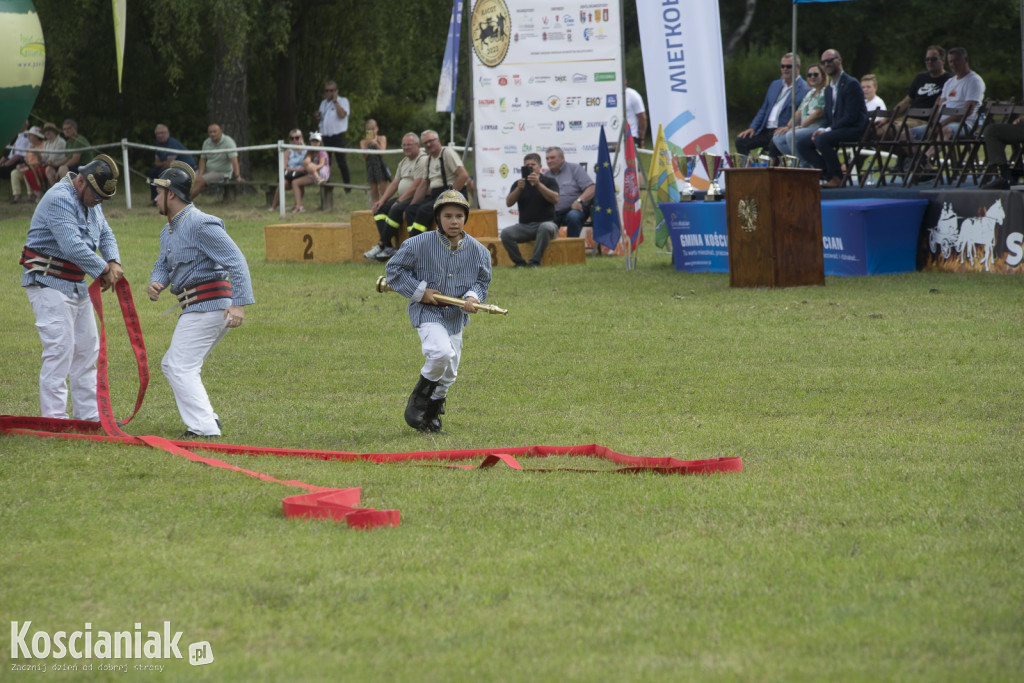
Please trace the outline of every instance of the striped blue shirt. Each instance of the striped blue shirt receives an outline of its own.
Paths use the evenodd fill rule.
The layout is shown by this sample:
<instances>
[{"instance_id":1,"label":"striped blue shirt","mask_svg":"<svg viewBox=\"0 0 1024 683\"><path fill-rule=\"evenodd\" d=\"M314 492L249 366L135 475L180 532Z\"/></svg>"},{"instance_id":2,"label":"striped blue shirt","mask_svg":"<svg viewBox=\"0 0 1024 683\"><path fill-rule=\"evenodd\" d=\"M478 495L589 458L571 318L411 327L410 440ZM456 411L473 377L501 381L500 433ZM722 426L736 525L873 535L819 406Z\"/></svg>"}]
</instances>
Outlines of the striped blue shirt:
<instances>
[{"instance_id":1,"label":"striped blue shirt","mask_svg":"<svg viewBox=\"0 0 1024 683\"><path fill-rule=\"evenodd\" d=\"M72 182L75 173L68 173L44 195L35 209L26 238L26 247L34 252L64 260L74 264L94 278L98 277L112 260L120 262L118 246L113 233L103 214L102 203L88 209L82 203ZM52 276L25 270L22 281L22 287L38 284L53 288L70 297L81 298L88 296L88 281L73 282ZM98 246L102 259L96 252Z\"/></svg>"},{"instance_id":2,"label":"striped blue shirt","mask_svg":"<svg viewBox=\"0 0 1024 683\"><path fill-rule=\"evenodd\" d=\"M225 309L231 305L249 305L254 303L249 271L244 255L228 235L221 219L204 213L190 203L167 223L160 234L160 254L155 263L150 280L169 287L175 296L184 290L209 281L230 280L233 294L231 301L225 298L202 301L188 306L183 313L212 311Z\"/></svg>"},{"instance_id":3,"label":"striped blue shirt","mask_svg":"<svg viewBox=\"0 0 1024 683\"><path fill-rule=\"evenodd\" d=\"M444 325L449 334L457 334L469 321L469 315L456 306L436 306L419 303L428 287L448 296L460 298L474 297L485 302L491 278L491 257L487 249L470 235L464 235L455 250L441 231L427 231L404 241L396 254L386 264L386 279L391 288L409 299L409 318L414 328L426 322L436 322Z\"/></svg>"}]
</instances>

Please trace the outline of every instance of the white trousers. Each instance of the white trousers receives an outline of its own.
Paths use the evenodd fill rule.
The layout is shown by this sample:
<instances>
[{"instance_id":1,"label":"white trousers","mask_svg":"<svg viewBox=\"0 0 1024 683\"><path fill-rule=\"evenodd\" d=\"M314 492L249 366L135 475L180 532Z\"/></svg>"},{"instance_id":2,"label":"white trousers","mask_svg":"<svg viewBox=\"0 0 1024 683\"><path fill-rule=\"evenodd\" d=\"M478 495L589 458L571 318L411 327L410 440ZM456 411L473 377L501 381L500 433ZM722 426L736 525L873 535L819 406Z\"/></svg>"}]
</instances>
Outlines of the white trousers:
<instances>
[{"instance_id":1,"label":"white trousers","mask_svg":"<svg viewBox=\"0 0 1024 683\"><path fill-rule=\"evenodd\" d=\"M25 288L36 319L36 326L43 348L39 383L41 416L49 418L67 419L68 379L70 383L74 419L96 421L99 417L97 399L97 365L99 341L96 323L90 298L71 298L52 288L34 285Z\"/></svg>"},{"instance_id":2,"label":"white trousers","mask_svg":"<svg viewBox=\"0 0 1024 683\"><path fill-rule=\"evenodd\" d=\"M462 332L450 336L443 324L427 322L420 325L417 330L421 340L421 348L425 361L420 374L430 381L437 381L438 385L430 398L438 399L446 397L449 388L456 380L462 347Z\"/></svg>"},{"instance_id":3,"label":"white trousers","mask_svg":"<svg viewBox=\"0 0 1024 683\"><path fill-rule=\"evenodd\" d=\"M206 358L228 331L225 310L180 314L169 348L162 359L161 368L173 391L180 415L187 428L197 435L218 436L222 433L218 422L218 415L214 412L201 378L201 369Z\"/></svg>"}]
</instances>

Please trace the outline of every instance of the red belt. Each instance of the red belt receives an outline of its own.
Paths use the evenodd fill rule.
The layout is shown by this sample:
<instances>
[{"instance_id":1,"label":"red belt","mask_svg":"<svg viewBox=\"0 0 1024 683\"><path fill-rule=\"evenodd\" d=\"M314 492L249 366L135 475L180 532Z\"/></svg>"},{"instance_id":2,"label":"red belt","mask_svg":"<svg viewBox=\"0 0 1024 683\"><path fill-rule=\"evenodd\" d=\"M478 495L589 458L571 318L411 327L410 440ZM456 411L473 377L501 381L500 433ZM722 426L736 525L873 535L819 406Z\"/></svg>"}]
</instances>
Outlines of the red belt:
<instances>
[{"instance_id":1,"label":"red belt","mask_svg":"<svg viewBox=\"0 0 1024 683\"><path fill-rule=\"evenodd\" d=\"M220 280L206 282L184 290L180 293L176 295L180 306L185 307L206 300L222 298L231 298L233 294L231 285L229 281Z\"/></svg>"},{"instance_id":2,"label":"red belt","mask_svg":"<svg viewBox=\"0 0 1024 683\"><path fill-rule=\"evenodd\" d=\"M36 272L75 282L82 282L85 277L85 272L74 264L43 254L37 253L25 247L19 263L30 272Z\"/></svg>"}]
</instances>

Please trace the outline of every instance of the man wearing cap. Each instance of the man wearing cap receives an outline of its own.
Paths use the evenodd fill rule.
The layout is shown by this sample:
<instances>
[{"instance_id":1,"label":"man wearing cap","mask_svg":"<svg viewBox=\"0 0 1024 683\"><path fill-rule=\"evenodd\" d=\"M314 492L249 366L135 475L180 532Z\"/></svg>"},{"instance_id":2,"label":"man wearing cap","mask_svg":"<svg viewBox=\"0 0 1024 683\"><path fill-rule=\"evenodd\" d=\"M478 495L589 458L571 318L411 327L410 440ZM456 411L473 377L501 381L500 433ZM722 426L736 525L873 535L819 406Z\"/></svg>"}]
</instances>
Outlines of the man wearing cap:
<instances>
[{"instance_id":1,"label":"man wearing cap","mask_svg":"<svg viewBox=\"0 0 1024 683\"><path fill-rule=\"evenodd\" d=\"M411 427L424 432L442 432L440 420L448 390L455 381L462 351L462 330L469 321L468 314L477 311L475 304L485 301L491 278L491 261L489 252L482 244L463 231L470 209L469 203L458 190L448 189L439 196L434 205L437 229L408 238L386 265L386 279L390 288L410 299L407 313L421 340L421 349L425 359L418 381L406 405L405 420ZM465 299L462 309L440 303L434 298L435 294Z\"/></svg>"},{"instance_id":2,"label":"man wearing cap","mask_svg":"<svg viewBox=\"0 0 1024 683\"><path fill-rule=\"evenodd\" d=\"M70 386L74 419L98 421L96 374L99 340L85 276L99 280L104 291L115 285L123 276L116 239L103 213L101 203L115 195L119 174L118 167L110 157L100 154L76 173L70 172L47 191L34 211L21 260L24 269L22 282L33 310L43 350L39 383L41 415L48 418L67 419L68 382Z\"/></svg>"},{"instance_id":3,"label":"man wearing cap","mask_svg":"<svg viewBox=\"0 0 1024 683\"><path fill-rule=\"evenodd\" d=\"M201 379L201 370L207 356L231 328L240 327L244 318L244 306L254 304L249 272L245 257L227 233L223 221L196 208L191 201L192 186L196 177L190 166L176 160L151 183L157 187L157 208L168 220L160 235L160 252L154 265L148 289L149 298L155 302L167 286L182 309L169 347L161 362L161 368L171 387L186 430L180 438L221 436L221 426Z\"/></svg>"}]
</instances>

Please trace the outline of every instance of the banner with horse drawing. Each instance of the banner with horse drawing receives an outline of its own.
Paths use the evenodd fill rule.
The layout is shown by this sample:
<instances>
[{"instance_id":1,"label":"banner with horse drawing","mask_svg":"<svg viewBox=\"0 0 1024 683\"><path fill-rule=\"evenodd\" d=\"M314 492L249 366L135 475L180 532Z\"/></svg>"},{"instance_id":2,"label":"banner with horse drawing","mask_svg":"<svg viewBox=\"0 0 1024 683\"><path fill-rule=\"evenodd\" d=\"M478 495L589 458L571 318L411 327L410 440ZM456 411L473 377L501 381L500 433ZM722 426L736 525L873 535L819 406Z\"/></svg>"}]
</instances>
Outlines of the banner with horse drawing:
<instances>
[{"instance_id":1,"label":"banner with horse drawing","mask_svg":"<svg viewBox=\"0 0 1024 683\"><path fill-rule=\"evenodd\" d=\"M918 262L921 269L952 272L985 272L1015 274L1024 274L1024 196L1017 192L992 191L954 192L923 192L921 196L929 200L918 245Z\"/></svg>"}]
</instances>

